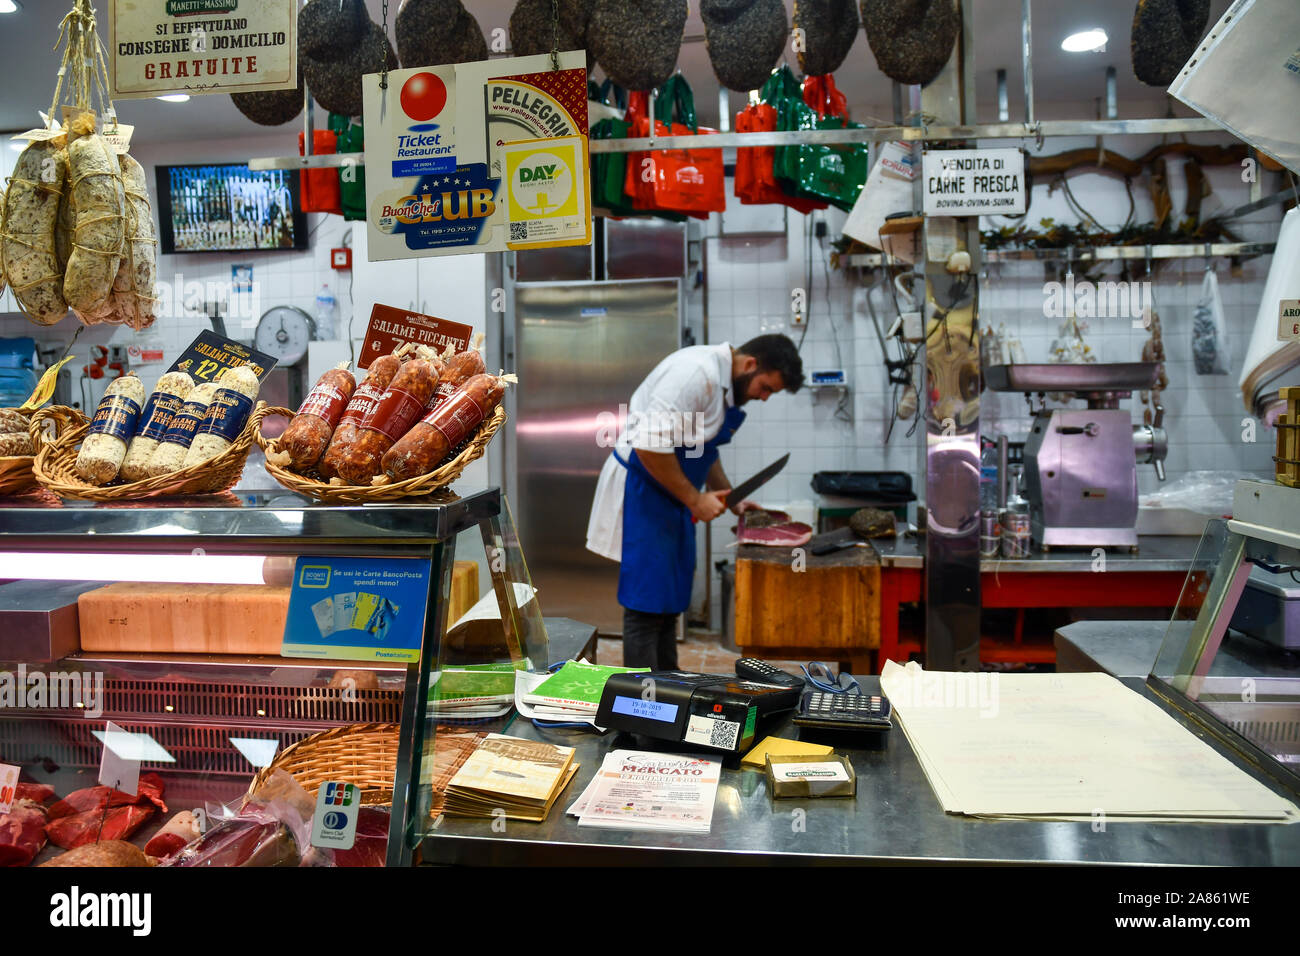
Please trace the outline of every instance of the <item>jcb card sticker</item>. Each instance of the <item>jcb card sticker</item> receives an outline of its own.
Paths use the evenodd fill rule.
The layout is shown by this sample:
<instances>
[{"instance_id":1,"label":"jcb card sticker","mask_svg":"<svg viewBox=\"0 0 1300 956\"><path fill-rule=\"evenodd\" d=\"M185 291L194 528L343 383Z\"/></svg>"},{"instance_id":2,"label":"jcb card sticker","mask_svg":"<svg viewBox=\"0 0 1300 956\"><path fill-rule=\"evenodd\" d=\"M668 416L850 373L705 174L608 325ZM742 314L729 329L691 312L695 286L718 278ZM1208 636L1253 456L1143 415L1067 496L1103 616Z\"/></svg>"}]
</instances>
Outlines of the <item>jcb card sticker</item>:
<instances>
[{"instance_id":1,"label":"jcb card sticker","mask_svg":"<svg viewBox=\"0 0 1300 956\"><path fill-rule=\"evenodd\" d=\"M1279 316L1278 341L1295 341L1300 340L1300 299L1282 299L1279 304Z\"/></svg>"},{"instance_id":2,"label":"jcb card sticker","mask_svg":"<svg viewBox=\"0 0 1300 956\"><path fill-rule=\"evenodd\" d=\"M310 841L312 846L326 849L349 850L354 846L356 829L361 801L361 790L354 784L343 782L325 782L318 791Z\"/></svg>"},{"instance_id":3,"label":"jcb card sticker","mask_svg":"<svg viewBox=\"0 0 1300 956\"><path fill-rule=\"evenodd\" d=\"M510 250L539 245L585 245L591 241L590 191L587 181L587 137L572 136L548 140L507 143L502 148L506 176Z\"/></svg>"},{"instance_id":4,"label":"jcb card sticker","mask_svg":"<svg viewBox=\"0 0 1300 956\"><path fill-rule=\"evenodd\" d=\"M422 643L430 575L430 561L411 558L356 558L303 556L297 557L281 656L349 660L418 662ZM318 585L323 580L329 581L329 593L323 594Z\"/></svg>"},{"instance_id":5,"label":"jcb card sticker","mask_svg":"<svg viewBox=\"0 0 1300 956\"><path fill-rule=\"evenodd\" d=\"M368 254L372 261L440 255L504 251L521 243L534 247L590 242L590 222L580 230L572 220L589 214L589 182L586 162L588 126L585 52L559 53L559 70L552 69L550 54L390 71L383 89L379 73L363 76L363 102L366 119L366 186ZM537 165L553 165L573 201L554 200L555 182L543 191L528 174L519 178L530 185L515 193L507 166L515 145L568 144L553 157ZM507 211L512 196L520 203L518 216ZM545 192L545 205L536 202Z\"/></svg>"}]
</instances>

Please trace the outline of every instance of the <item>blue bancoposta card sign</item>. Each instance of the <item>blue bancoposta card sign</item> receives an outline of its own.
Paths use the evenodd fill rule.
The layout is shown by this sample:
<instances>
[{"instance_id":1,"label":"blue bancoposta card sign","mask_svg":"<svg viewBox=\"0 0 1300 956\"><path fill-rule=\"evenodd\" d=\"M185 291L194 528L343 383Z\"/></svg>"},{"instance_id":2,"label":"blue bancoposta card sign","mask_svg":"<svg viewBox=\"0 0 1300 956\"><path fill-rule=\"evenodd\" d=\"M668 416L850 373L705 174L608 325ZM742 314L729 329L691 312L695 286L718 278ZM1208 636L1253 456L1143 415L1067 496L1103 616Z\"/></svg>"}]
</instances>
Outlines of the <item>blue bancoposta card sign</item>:
<instances>
[{"instance_id":1,"label":"blue bancoposta card sign","mask_svg":"<svg viewBox=\"0 0 1300 956\"><path fill-rule=\"evenodd\" d=\"M374 661L415 662L419 659L430 577L430 561L414 558L357 558L300 556L296 559L290 603L281 650L281 656Z\"/></svg>"}]
</instances>

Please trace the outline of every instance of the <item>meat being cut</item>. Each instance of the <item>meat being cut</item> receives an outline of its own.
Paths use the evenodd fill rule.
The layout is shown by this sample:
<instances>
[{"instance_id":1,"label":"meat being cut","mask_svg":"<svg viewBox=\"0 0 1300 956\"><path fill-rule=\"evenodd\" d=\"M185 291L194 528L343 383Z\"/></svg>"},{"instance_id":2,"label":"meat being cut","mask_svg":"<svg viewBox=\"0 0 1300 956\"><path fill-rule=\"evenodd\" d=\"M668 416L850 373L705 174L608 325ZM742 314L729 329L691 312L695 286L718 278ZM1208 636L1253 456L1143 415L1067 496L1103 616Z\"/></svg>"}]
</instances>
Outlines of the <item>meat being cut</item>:
<instances>
[{"instance_id":1,"label":"meat being cut","mask_svg":"<svg viewBox=\"0 0 1300 956\"><path fill-rule=\"evenodd\" d=\"M47 818L44 808L32 800L20 797L14 800L10 812L0 815L0 866L27 866L46 843L45 827Z\"/></svg>"},{"instance_id":2,"label":"meat being cut","mask_svg":"<svg viewBox=\"0 0 1300 956\"><path fill-rule=\"evenodd\" d=\"M808 543L812 537L812 529L809 525L793 521L788 513L779 511L757 510L745 511L740 517L736 535L740 545L759 545L775 547L800 547Z\"/></svg>"}]
</instances>

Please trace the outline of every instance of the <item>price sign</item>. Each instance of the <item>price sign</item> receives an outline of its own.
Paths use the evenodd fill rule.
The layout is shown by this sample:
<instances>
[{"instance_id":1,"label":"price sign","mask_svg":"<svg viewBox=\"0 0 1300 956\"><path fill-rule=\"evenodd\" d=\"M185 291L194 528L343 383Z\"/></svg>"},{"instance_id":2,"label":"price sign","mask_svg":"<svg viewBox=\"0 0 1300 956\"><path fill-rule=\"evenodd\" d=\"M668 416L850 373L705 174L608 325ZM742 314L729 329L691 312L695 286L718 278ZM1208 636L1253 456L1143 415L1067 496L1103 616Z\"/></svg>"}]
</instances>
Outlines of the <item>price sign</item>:
<instances>
[{"instance_id":1,"label":"price sign","mask_svg":"<svg viewBox=\"0 0 1300 956\"><path fill-rule=\"evenodd\" d=\"M260 381L264 381L277 363L274 357L225 338L210 330L203 330L170 367L169 371L181 371L190 374L197 384L216 381L221 373L231 368L246 365L252 369Z\"/></svg>"},{"instance_id":2,"label":"price sign","mask_svg":"<svg viewBox=\"0 0 1300 956\"><path fill-rule=\"evenodd\" d=\"M0 813L9 813L14 799L20 771L19 766L0 764Z\"/></svg>"},{"instance_id":3,"label":"price sign","mask_svg":"<svg viewBox=\"0 0 1300 956\"><path fill-rule=\"evenodd\" d=\"M1278 341L1300 341L1300 299L1282 299L1279 305L1279 314Z\"/></svg>"},{"instance_id":4,"label":"price sign","mask_svg":"<svg viewBox=\"0 0 1300 956\"><path fill-rule=\"evenodd\" d=\"M105 732L100 737L103 743L103 750L98 780L100 784L134 796L138 791L140 764L139 756L140 744L136 736L108 720Z\"/></svg>"}]
</instances>

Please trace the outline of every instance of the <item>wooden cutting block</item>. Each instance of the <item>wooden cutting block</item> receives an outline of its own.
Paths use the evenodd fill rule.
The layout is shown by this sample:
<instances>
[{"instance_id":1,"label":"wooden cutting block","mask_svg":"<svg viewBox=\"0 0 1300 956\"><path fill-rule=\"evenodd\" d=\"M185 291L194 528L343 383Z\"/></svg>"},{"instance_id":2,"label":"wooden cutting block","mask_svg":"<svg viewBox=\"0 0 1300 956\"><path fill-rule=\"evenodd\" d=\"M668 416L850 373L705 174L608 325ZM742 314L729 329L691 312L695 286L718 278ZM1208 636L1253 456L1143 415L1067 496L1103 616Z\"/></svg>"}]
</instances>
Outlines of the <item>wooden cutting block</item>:
<instances>
[{"instance_id":1,"label":"wooden cutting block","mask_svg":"<svg viewBox=\"0 0 1300 956\"><path fill-rule=\"evenodd\" d=\"M450 593L448 599L447 626L451 626L479 601L479 570L477 561L464 561L458 560L454 562Z\"/></svg>"},{"instance_id":2,"label":"wooden cutting block","mask_svg":"<svg viewBox=\"0 0 1300 956\"><path fill-rule=\"evenodd\" d=\"M81 595L78 600L81 642L83 651L107 651L279 655L292 588L251 585L160 584L122 581Z\"/></svg>"},{"instance_id":3,"label":"wooden cutting block","mask_svg":"<svg viewBox=\"0 0 1300 956\"><path fill-rule=\"evenodd\" d=\"M872 548L854 548L823 556L807 555L796 567L789 548L740 547L737 552L735 583L735 642L743 650L764 650L763 656L816 649L835 659L839 650L865 650L880 647L881 584L879 558Z\"/></svg>"}]
</instances>

